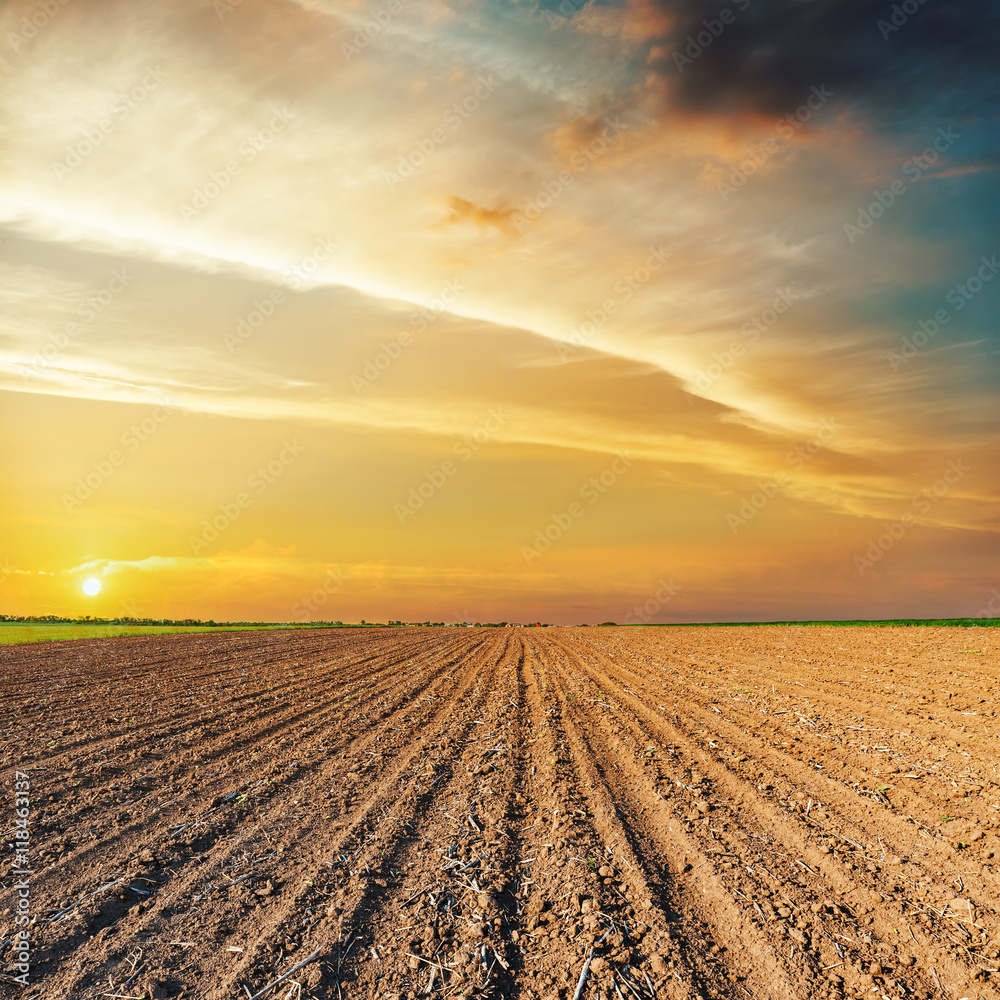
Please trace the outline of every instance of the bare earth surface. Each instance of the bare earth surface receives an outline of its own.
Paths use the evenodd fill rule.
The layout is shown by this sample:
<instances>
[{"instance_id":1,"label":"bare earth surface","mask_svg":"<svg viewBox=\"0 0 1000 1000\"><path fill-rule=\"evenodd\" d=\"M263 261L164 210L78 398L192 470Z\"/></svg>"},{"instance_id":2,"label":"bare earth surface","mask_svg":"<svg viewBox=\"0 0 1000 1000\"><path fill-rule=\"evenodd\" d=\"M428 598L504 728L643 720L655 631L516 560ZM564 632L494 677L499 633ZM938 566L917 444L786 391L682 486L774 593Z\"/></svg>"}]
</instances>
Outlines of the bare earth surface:
<instances>
[{"instance_id":1,"label":"bare earth surface","mask_svg":"<svg viewBox=\"0 0 1000 1000\"><path fill-rule=\"evenodd\" d=\"M584 998L997 997L1000 993L1000 789L997 704L1000 634L985 628L756 628L368 629L230 633L62 642L0 649L0 753L4 831L13 824L15 769L31 775L31 986L0 982L0 997L366 998L465 997L572 998L589 955ZM8 832L0 872L0 970L11 976L17 881ZM258 992L311 956L316 956L266 993Z\"/></svg>"}]
</instances>

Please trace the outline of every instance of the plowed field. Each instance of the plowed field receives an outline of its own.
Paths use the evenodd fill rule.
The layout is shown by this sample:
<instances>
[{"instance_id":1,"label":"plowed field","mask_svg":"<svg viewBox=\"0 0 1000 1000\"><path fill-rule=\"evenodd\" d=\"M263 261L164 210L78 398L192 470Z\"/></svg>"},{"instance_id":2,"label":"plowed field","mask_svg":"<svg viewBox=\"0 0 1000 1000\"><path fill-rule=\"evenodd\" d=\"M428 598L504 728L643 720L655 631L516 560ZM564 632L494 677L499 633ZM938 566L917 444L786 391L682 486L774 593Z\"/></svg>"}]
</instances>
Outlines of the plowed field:
<instances>
[{"instance_id":1,"label":"plowed field","mask_svg":"<svg viewBox=\"0 0 1000 1000\"><path fill-rule=\"evenodd\" d=\"M0 649L0 754L5 831L14 821L15 770L30 776L30 876L18 876L14 853L6 848L0 873L0 996L247 998L573 997L585 966L584 998L997 997L1000 993L1000 785L996 706L1000 637L988 628L357 629L160 636L53 643ZM13 985L18 885L27 884L32 918L30 986Z\"/></svg>"}]
</instances>

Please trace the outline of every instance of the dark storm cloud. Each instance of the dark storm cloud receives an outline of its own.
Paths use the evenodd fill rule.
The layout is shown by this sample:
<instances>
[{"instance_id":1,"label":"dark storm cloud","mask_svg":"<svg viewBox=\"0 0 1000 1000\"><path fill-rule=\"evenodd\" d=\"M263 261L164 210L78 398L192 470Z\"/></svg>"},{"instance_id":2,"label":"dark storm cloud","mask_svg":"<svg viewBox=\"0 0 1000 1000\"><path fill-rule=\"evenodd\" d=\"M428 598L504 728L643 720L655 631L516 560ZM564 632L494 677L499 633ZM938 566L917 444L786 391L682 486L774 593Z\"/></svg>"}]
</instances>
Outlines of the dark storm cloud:
<instances>
[{"instance_id":1,"label":"dark storm cloud","mask_svg":"<svg viewBox=\"0 0 1000 1000\"><path fill-rule=\"evenodd\" d=\"M726 3L707 3L703 0L653 0L673 21L672 32L658 43L663 53L653 62L657 70L674 81L671 91L676 107L702 113L720 112L781 113L799 104L815 84L833 89L837 99L879 117L939 113L954 116L977 115L994 108L997 97L997 55L1000 38L1000 5L990 0L904 0L893 2L829 0L730 0Z\"/></svg>"}]
</instances>

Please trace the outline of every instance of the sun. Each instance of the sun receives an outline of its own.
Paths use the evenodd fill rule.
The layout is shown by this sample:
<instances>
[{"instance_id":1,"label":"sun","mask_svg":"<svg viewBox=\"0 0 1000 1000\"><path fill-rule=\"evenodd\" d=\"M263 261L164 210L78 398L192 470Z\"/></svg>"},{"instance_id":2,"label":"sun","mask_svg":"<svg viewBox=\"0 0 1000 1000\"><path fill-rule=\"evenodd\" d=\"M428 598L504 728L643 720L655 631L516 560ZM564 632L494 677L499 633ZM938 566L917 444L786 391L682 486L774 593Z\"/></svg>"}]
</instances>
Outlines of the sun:
<instances>
[{"instance_id":1,"label":"sun","mask_svg":"<svg viewBox=\"0 0 1000 1000\"><path fill-rule=\"evenodd\" d=\"M100 592L101 588L101 582L94 578L90 578L85 580L82 586L83 592L89 596L93 596Z\"/></svg>"}]
</instances>

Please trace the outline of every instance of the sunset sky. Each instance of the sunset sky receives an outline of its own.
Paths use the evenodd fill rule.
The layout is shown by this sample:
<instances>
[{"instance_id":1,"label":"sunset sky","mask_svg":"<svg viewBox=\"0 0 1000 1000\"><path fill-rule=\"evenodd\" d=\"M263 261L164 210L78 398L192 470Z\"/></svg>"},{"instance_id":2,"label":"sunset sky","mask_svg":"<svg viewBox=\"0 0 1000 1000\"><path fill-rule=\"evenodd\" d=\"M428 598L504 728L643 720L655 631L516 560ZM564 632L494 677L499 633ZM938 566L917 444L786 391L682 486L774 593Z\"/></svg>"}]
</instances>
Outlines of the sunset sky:
<instances>
[{"instance_id":1,"label":"sunset sky","mask_svg":"<svg viewBox=\"0 0 1000 1000\"><path fill-rule=\"evenodd\" d=\"M0 396L2 419L0 613L268 620L688 621L1000 615L998 488L998 139L995 5L974 0L678 2L674 0L214 0L12 0L0 10Z\"/></svg>"}]
</instances>

